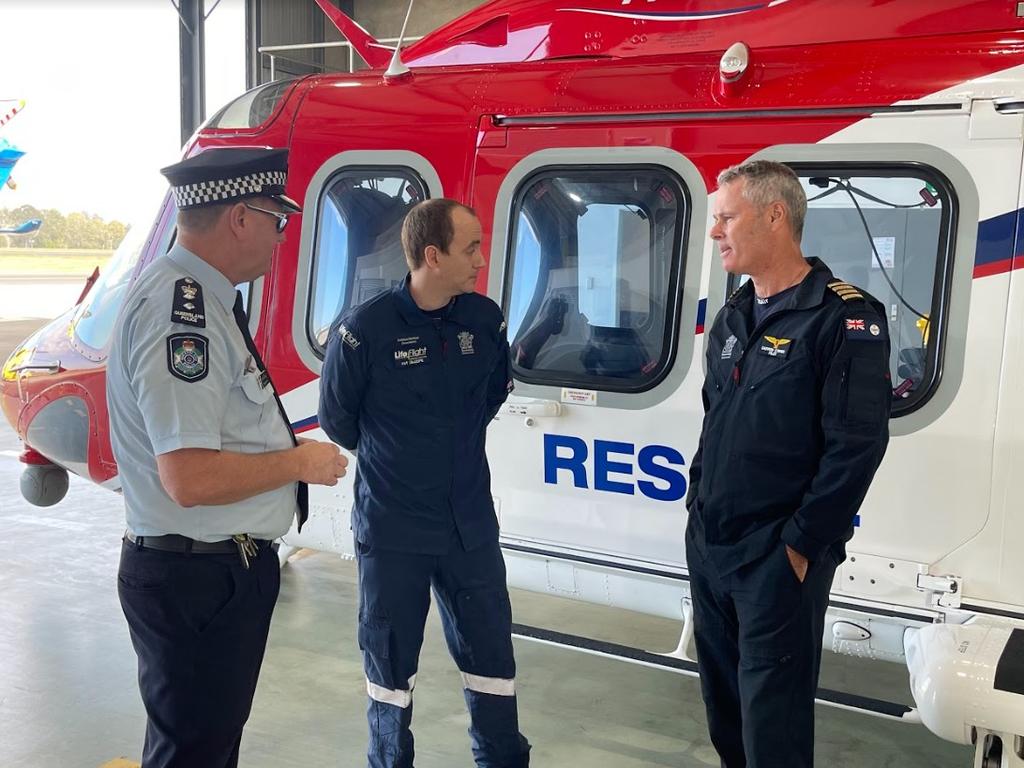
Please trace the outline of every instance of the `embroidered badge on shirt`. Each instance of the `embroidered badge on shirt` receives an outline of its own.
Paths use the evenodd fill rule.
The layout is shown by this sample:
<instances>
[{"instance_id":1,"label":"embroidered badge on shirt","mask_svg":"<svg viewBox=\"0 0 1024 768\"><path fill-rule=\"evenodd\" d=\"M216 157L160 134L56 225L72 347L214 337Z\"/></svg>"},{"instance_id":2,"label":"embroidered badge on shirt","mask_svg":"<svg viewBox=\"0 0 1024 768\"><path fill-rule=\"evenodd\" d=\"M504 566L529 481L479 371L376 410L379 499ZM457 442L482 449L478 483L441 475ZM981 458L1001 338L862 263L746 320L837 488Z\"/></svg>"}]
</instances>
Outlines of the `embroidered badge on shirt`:
<instances>
[{"instance_id":1,"label":"embroidered badge on shirt","mask_svg":"<svg viewBox=\"0 0 1024 768\"><path fill-rule=\"evenodd\" d=\"M338 332L344 343L354 350L358 348L360 344L360 342L347 328L344 324L339 326Z\"/></svg>"},{"instance_id":2,"label":"embroidered badge on shirt","mask_svg":"<svg viewBox=\"0 0 1024 768\"><path fill-rule=\"evenodd\" d=\"M205 328L205 312L201 285L191 278L185 277L175 282L172 307L171 321L175 323L195 326L196 327Z\"/></svg>"},{"instance_id":3,"label":"embroidered badge on shirt","mask_svg":"<svg viewBox=\"0 0 1024 768\"><path fill-rule=\"evenodd\" d=\"M474 335L466 330L456 335L459 343L461 354L466 355L474 354L474 350L473 343Z\"/></svg>"},{"instance_id":4,"label":"embroidered badge on shirt","mask_svg":"<svg viewBox=\"0 0 1024 768\"><path fill-rule=\"evenodd\" d=\"M428 348L424 346L405 349L394 349L394 358L397 367L408 367L421 364L427 362L427 352Z\"/></svg>"},{"instance_id":5,"label":"embroidered badge on shirt","mask_svg":"<svg viewBox=\"0 0 1024 768\"><path fill-rule=\"evenodd\" d=\"M735 335L730 335L723 346L721 354L721 359L727 359L732 358L733 350L738 340Z\"/></svg>"},{"instance_id":6,"label":"embroidered badge on shirt","mask_svg":"<svg viewBox=\"0 0 1024 768\"><path fill-rule=\"evenodd\" d=\"M187 382L194 382L204 379L208 372L208 340L204 336L197 334L174 334L167 338L168 369L173 376Z\"/></svg>"},{"instance_id":7,"label":"embroidered badge on shirt","mask_svg":"<svg viewBox=\"0 0 1024 768\"><path fill-rule=\"evenodd\" d=\"M765 344L760 345L759 353L774 357L786 357L790 348L791 339L781 338L770 336L764 336Z\"/></svg>"}]
</instances>

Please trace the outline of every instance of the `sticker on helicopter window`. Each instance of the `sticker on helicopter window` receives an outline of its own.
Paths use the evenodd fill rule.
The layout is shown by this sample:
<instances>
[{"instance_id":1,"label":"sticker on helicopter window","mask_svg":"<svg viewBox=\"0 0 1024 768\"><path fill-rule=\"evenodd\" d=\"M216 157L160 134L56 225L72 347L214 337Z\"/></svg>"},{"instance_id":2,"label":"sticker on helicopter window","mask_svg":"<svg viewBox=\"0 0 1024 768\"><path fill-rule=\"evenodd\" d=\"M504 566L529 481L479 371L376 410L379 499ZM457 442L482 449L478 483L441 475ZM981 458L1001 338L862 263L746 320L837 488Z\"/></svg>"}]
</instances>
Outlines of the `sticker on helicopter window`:
<instances>
[{"instance_id":1,"label":"sticker on helicopter window","mask_svg":"<svg viewBox=\"0 0 1024 768\"><path fill-rule=\"evenodd\" d=\"M561 393L561 403L589 406L596 406L597 402L597 392L593 390L588 390L568 388L562 388Z\"/></svg>"}]
</instances>

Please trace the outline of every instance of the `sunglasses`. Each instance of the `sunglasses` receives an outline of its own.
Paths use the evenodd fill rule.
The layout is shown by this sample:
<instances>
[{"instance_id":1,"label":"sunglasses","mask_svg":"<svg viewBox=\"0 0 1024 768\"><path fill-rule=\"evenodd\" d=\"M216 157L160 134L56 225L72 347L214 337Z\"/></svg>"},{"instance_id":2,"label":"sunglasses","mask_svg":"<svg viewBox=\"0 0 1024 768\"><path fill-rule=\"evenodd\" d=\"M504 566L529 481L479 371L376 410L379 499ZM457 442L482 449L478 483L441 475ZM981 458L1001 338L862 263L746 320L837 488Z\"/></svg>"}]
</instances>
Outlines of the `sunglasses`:
<instances>
[{"instance_id":1,"label":"sunglasses","mask_svg":"<svg viewBox=\"0 0 1024 768\"><path fill-rule=\"evenodd\" d=\"M274 217L278 220L276 226L276 231L281 234L285 229L288 223L290 214L270 210L246 203L245 202L245 207L251 210L264 213Z\"/></svg>"}]
</instances>

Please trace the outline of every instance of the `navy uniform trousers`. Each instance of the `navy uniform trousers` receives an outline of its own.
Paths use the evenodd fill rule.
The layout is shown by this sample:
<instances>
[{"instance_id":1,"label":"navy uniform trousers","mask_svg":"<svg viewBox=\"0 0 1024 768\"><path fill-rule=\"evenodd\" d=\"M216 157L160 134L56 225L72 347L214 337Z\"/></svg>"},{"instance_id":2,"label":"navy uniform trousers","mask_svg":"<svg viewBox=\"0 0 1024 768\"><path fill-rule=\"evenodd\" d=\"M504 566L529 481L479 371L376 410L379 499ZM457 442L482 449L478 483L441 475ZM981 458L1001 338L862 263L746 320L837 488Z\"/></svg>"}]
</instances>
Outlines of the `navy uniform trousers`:
<instances>
[{"instance_id":1,"label":"navy uniform trousers","mask_svg":"<svg viewBox=\"0 0 1024 768\"><path fill-rule=\"evenodd\" d=\"M727 574L703 554L688 533L686 538L698 662L711 739L721 759L722 768L811 768L813 764L814 734L814 702L820 667L824 621L830 589L837 565L829 549L819 561L811 563L804 581L800 582L792 569L781 540L767 555Z\"/></svg>"},{"instance_id":2,"label":"navy uniform trousers","mask_svg":"<svg viewBox=\"0 0 1024 768\"><path fill-rule=\"evenodd\" d=\"M530 745L519 732L514 684L515 665L511 635L511 613L504 562L497 540L466 552L456 539L445 555L428 555L384 550L356 542L360 595L358 636L367 680L369 732L368 764L372 768L411 768L414 757L414 740L410 728L412 717L412 694L433 586L449 652L462 673L465 697L471 720L469 731L475 763L480 768L516 768L528 766Z\"/></svg>"},{"instance_id":3,"label":"navy uniform trousers","mask_svg":"<svg viewBox=\"0 0 1024 768\"><path fill-rule=\"evenodd\" d=\"M138 658L140 689L148 718L141 768L236 768L241 735L250 711L274 607L280 587L280 565L275 551L264 544L245 570L238 554L184 554L146 549L124 541L118 577L118 593Z\"/></svg>"}]
</instances>

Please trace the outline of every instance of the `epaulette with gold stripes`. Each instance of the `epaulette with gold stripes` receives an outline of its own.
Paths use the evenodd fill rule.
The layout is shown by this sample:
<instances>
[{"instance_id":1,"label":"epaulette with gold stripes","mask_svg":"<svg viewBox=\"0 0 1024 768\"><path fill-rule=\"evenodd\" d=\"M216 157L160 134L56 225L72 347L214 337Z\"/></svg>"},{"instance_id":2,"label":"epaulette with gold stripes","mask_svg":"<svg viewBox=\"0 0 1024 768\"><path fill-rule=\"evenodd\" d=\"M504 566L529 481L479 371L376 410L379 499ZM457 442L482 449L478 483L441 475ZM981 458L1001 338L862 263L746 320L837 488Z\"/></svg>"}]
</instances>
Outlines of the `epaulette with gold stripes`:
<instances>
[{"instance_id":1,"label":"epaulette with gold stripes","mask_svg":"<svg viewBox=\"0 0 1024 768\"><path fill-rule=\"evenodd\" d=\"M863 294L854 286L848 283L841 281L833 281L826 286L845 301L849 301L857 299L864 299Z\"/></svg>"}]
</instances>

